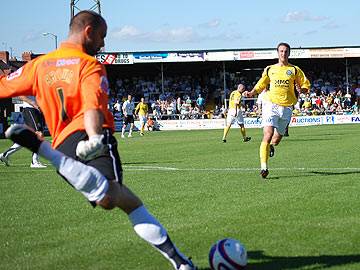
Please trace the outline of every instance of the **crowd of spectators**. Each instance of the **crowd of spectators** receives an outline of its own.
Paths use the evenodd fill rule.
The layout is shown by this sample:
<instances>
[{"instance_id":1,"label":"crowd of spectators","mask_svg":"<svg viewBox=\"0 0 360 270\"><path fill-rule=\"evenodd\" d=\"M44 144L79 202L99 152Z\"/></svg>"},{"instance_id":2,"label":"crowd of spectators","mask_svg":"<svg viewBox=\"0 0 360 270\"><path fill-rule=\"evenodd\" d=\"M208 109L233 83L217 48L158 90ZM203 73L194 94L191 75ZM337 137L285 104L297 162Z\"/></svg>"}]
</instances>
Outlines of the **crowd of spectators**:
<instances>
[{"instance_id":1,"label":"crowd of spectators","mask_svg":"<svg viewBox=\"0 0 360 270\"><path fill-rule=\"evenodd\" d=\"M121 118L121 104L124 98L129 94L133 95L137 103L142 96L148 102L151 114L157 119L189 119L222 118L226 116L226 110L224 104L224 81L222 72L214 71L203 76L198 75L176 76L172 76L166 77L162 82L161 77L146 77L142 76L127 78L116 78L112 84L111 88L110 103L109 105L113 110L115 117ZM350 77L348 85L344 75L340 73L326 72L325 71L318 73L311 71L305 71L311 82L311 86L310 93L300 95L297 103L294 107L294 115L313 115L336 114L355 114L359 113L360 92L360 76L354 75ZM246 76L233 72L226 72L227 98L237 84L242 83L249 89L253 87L259 78L259 74ZM245 116L257 116L258 110L255 99L243 101L243 108Z\"/></svg>"}]
</instances>

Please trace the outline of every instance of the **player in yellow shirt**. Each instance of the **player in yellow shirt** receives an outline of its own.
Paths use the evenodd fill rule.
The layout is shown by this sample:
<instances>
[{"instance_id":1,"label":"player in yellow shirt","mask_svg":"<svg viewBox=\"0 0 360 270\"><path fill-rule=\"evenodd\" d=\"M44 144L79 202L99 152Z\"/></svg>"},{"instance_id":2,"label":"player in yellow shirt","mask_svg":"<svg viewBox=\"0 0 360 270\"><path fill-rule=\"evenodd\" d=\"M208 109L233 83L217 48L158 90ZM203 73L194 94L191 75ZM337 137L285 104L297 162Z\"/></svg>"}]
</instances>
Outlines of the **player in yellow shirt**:
<instances>
[{"instance_id":1,"label":"player in yellow shirt","mask_svg":"<svg viewBox=\"0 0 360 270\"><path fill-rule=\"evenodd\" d=\"M141 127L140 133L140 136L143 136L144 134L145 125L147 121L148 113L148 105L145 103L144 98L143 96L138 104L135 109L135 116L136 114L139 118Z\"/></svg>"},{"instance_id":2,"label":"player in yellow shirt","mask_svg":"<svg viewBox=\"0 0 360 270\"><path fill-rule=\"evenodd\" d=\"M292 112L292 106L297 103L296 89L296 85L298 85L301 92L308 92L310 88L310 83L303 72L300 68L289 63L288 60L290 53L290 46L286 43L281 43L277 46L278 58L278 63L273 65L267 66L264 70L261 78L250 92L246 91L242 94L247 97L251 97L260 92L269 86L269 89L263 101L262 113L263 137L260 147L260 155L261 169L260 173L263 178L267 177L269 173L268 166L268 158L274 155L274 146L279 144L285 132L286 127L291 120Z\"/></svg>"},{"instance_id":3,"label":"player in yellow shirt","mask_svg":"<svg viewBox=\"0 0 360 270\"><path fill-rule=\"evenodd\" d=\"M229 108L226 121L227 125L224 129L224 132L222 140L225 144L226 142L226 138L232 124L235 122L240 126L240 130L243 137L243 141L246 142L250 141L252 137L247 137L246 135L246 131L244 125L244 121L241 109L241 102L242 94L245 90L245 86L243 84L239 84L237 88L237 90L235 90L230 94L229 103Z\"/></svg>"}]
</instances>

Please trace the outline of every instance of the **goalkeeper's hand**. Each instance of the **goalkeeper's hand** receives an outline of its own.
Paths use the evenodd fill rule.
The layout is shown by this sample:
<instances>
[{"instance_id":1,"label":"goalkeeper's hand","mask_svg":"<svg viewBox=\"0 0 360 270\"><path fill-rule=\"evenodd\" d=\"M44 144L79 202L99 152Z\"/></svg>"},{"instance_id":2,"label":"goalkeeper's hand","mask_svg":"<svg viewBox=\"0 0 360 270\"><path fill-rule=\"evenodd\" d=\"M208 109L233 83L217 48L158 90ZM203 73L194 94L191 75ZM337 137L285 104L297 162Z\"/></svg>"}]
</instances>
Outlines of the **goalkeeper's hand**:
<instances>
[{"instance_id":1,"label":"goalkeeper's hand","mask_svg":"<svg viewBox=\"0 0 360 270\"><path fill-rule=\"evenodd\" d=\"M84 160L90 160L104 153L106 149L106 145L104 145L102 141L104 137L104 135L97 134L89 137L89 139L85 141L84 140L79 142L76 148L76 155L80 158Z\"/></svg>"}]
</instances>

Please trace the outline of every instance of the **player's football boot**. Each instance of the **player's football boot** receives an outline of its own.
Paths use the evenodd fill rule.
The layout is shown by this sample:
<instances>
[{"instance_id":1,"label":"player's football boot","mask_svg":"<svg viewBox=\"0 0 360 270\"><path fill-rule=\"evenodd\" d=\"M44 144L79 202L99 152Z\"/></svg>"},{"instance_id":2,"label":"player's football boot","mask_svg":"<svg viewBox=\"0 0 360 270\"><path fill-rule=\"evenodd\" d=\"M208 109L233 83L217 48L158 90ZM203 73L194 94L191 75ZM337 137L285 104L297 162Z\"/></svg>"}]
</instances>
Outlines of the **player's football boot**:
<instances>
[{"instance_id":1,"label":"player's football boot","mask_svg":"<svg viewBox=\"0 0 360 270\"><path fill-rule=\"evenodd\" d=\"M222 139L222 142L225 143L226 143L226 139Z\"/></svg>"},{"instance_id":2,"label":"player's football boot","mask_svg":"<svg viewBox=\"0 0 360 270\"><path fill-rule=\"evenodd\" d=\"M177 270L196 270L198 269L193 263L190 258L189 258L187 263L185 264L181 264Z\"/></svg>"},{"instance_id":3,"label":"player's football boot","mask_svg":"<svg viewBox=\"0 0 360 270\"><path fill-rule=\"evenodd\" d=\"M6 138L10 139L14 142L30 150L35 153L37 153L39 148L42 141L31 128L25 125L21 124L13 124L6 130L5 134Z\"/></svg>"},{"instance_id":4,"label":"player's football boot","mask_svg":"<svg viewBox=\"0 0 360 270\"><path fill-rule=\"evenodd\" d=\"M9 166L9 161L7 157L2 153L0 155L0 161L4 163L6 165L4 166Z\"/></svg>"},{"instance_id":5,"label":"player's football boot","mask_svg":"<svg viewBox=\"0 0 360 270\"><path fill-rule=\"evenodd\" d=\"M251 140L251 137L246 137L242 140L245 142L247 142Z\"/></svg>"},{"instance_id":6,"label":"player's football boot","mask_svg":"<svg viewBox=\"0 0 360 270\"><path fill-rule=\"evenodd\" d=\"M273 157L275 153L275 149L273 145L270 144L270 148L269 155L271 157Z\"/></svg>"},{"instance_id":7,"label":"player's football boot","mask_svg":"<svg viewBox=\"0 0 360 270\"><path fill-rule=\"evenodd\" d=\"M269 173L268 169L264 169L266 170L262 169L260 172L261 177L265 179L268 175Z\"/></svg>"},{"instance_id":8,"label":"player's football boot","mask_svg":"<svg viewBox=\"0 0 360 270\"><path fill-rule=\"evenodd\" d=\"M32 168L46 168L47 166L38 161L36 162L32 162L30 166Z\"/></svg>"}]
</instances>

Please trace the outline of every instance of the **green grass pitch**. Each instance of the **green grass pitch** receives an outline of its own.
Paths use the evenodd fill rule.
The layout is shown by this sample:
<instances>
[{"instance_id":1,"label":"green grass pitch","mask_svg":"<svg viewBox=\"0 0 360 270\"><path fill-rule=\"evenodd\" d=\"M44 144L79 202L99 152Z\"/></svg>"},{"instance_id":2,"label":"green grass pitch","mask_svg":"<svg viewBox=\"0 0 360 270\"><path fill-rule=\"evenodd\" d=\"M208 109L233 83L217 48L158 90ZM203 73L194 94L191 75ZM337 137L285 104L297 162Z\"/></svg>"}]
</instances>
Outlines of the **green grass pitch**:
<instances>
[{"instance_id":1,"label":"green grass pitch","mask_svg":"<svg viewBox=\"0 0 360 270\"><path fill-rule=\"evenodd\" d=\"M120 139L117 133L124 170L124 182L141 197L147 207L166 227L172 239L185 254L191 256L201 270L209 269L208 254L211 245L220 239L227 237L238 239L245 245L248 252L248 269L332 269L360 269L360 125L338 125L290 128L290 137L284 139L276 149L275 156L270 159L270 173L266 182L259 177L259 164L258 151L262 136L261 129L247 129L248 135L253 138L249 143L243 143L238 129L231 129L226 144L221 142L222 130L153 132L141 137L135 133L133 138ZM128 269L155 270L172 269L170 264L152 248L135 234L125 214L119 210L105 211L99 208L93 209L80 194L76 192L58 176L51 165L45 169L30 169L31 152L22 150L11 156L11 167L0 166L0 269L52 269L96 270ZM0 153L12 144L7 140L0 140Z\"/></svg>"}]
</instances>

